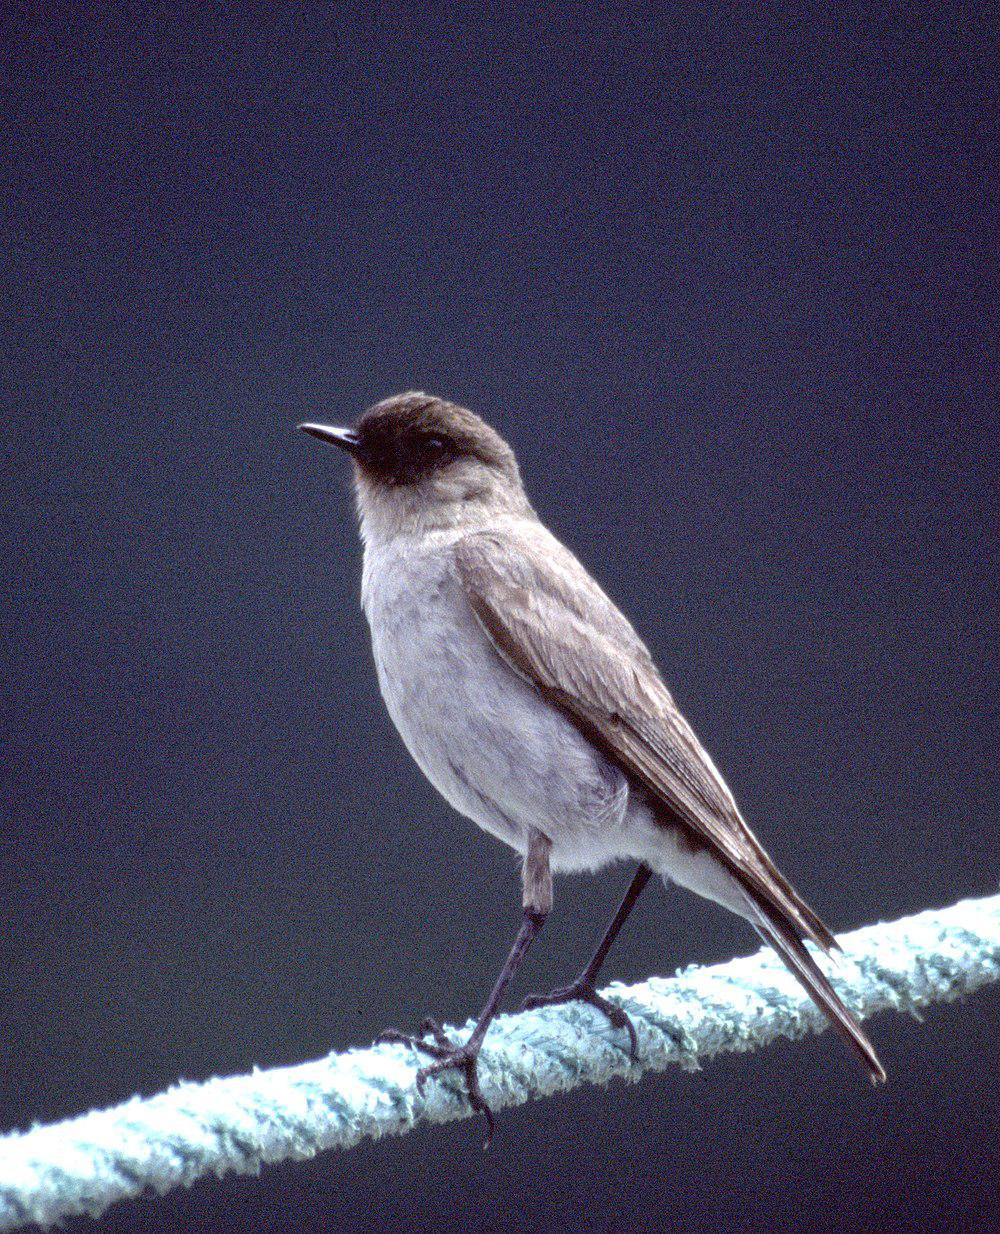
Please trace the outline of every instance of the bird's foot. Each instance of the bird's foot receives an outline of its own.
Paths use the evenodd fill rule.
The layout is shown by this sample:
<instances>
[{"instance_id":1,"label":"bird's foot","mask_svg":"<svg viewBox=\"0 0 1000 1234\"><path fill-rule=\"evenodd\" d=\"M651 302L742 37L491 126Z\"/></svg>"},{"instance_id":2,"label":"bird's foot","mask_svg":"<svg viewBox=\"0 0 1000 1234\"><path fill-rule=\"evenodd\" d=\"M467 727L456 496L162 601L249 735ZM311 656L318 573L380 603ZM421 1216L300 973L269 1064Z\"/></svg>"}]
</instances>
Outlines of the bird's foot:
<instances>
[{"instance_id":1,"label":"bird's foot","mask_svg":"<svg viewBox=\"0 0 1000 1234\"><path fill-rule=\"evenodd\" d=\"M615 1029L627 1029L630 1042L630 1051L633 1062L638 1061L638 1039L634 1025L629 1015L619 1006L599 994L592 982L580 977L569 986L557 989L546 995L529 995L522 1004L521 1010L527 1010L574 1001L586 1002L603 1013Z\"/></svg>"},{"instance_id":2,"label":"bird's foot","mask_svg":"<svg viewBox=\"0 0 1000 1234\"><path fill-rule=\"evenodd\" d=\"M473 1109L482 1114L487 1124L487 1134L483 1146L486 1150L492 1141L495 1129L495 1119L492 1111L483 1096L479 1083L478 1068L479 1047L467 1044L462 1046L452 1045L446 1050L439 1046L441 1053L436 1060L418 1072L416 1079L418 1089L422 1092L427 1079L450 1069L461 1071L465 1080L466 1094Z\"/></svg>"},{"instance_id":3,"label":"bird's foot","mask_svg":"<svg viewBox=\"0 0 1000 1234\"><path fill-rule=\"evenodd\" d=\"M376 1039L376 1044L387 1043L407 1044L430 1055L435 1061L418 1071L416 1078L417 1089L423 1093L426 1080L447 1070L460 1070L464 1075L468 1100L473 1109L484 1116L487 1124L487 1133L483 1148L489 1148L495 1129L495 1118L481 1091L478 1073L479 1044L456 1045L446 1035L438 1022L426 1017L420 1024L419 1036L406 1034L392 1028L384 1030ZM434 1040L426 1040L429 1035Z\"/></svg>"}]
</instances>

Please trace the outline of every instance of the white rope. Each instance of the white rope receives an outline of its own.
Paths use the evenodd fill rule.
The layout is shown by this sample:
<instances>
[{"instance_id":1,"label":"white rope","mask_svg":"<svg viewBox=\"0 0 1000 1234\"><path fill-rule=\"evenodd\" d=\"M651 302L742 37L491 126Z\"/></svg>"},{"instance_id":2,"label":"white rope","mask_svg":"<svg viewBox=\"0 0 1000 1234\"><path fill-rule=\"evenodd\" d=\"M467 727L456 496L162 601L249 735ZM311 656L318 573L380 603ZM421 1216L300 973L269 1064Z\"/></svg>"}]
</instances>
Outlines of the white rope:
<instances>
[{"instance_id":1,"label":"white rope","mask_svg":"<svg viewBox=\"0 0 1000 1234\"><path fill-rule=\"evenodd\" d=\"M471 1115L459 1075L429 1082L422 1097L415 1088L415 1073L425 1059L404 1046L387 1045L335 1054L314 1062L200 1083L183 1082L150 1099L135 1098L111 1109L0 1138L0 1231L35 1222L46 1225L78 1213L101 1214L111 1203L152 1188L161 1193L211 1172L257 1172L262 1164L354 1145L364 1138L406 1132L422 1121L445 1121ZM630 986L614 984L605 992L625 1006L638 1032L640 1061L629 1058L627 1034L613 1030L601 1014L579 1003L499 1017L489 1031L480 1060L484 1098L496 1109L588 1083L603 1083L617 1076L637 1080L645 1070L662 1070L674 1062L690 1068L719 1052L752 1050L778 1037L796 1037L822 1028L826 1021L768 948L752 957ZM911 1011L931 1002L952 1000L1000 978L1000 895L961 903L839 936L844 951L831 975L840 995L864 1017L884 1008Z\"/></svg>"}]
</instances>

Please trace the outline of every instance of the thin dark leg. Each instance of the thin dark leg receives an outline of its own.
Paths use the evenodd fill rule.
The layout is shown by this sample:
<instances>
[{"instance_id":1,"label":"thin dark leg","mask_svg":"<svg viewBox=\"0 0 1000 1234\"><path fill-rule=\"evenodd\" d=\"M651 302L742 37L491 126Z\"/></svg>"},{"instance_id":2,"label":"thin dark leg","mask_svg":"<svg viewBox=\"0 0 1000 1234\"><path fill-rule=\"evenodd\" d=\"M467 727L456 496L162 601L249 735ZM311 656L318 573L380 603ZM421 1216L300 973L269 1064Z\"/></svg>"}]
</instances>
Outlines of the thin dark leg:
<instances>
[{"instance_id":1,"label":"thin dark leg","mask_svg":"<svg viewBox=\"0 0 1000 1234\"><path fill-rule=\"evenodd\" d=\"M644 864L640 864L625 895L594 954L581 975L581 979L594 983L615 940L634 907L652 874L651 868Z\"/></svg>"},{"instance_id":2,"label":"thin dark leg","mask_svg":"<svg viewBox=\"0 0 1000 1234\"><path fill-rule=\"evenodd\" d=\"M614 1027L628 1029L632 1058L636 1059L638 1052L637 1034L630 1018L622 1009L600 995L596 989L596 979L616 938L651 876L652 871L646 864L640 864L627 891L594 954L580 975L571 985L558 989L547 995L532 995L525 999L521 1009L529 1009L579 1000L588 1002L604 1013Z\"/></svg>"},{"instance_id":3,"label":"thin dark leg","mask_svg":"<svg viewBox=\"0 0 1000 1234\"><path fill-rule=\"evenodd\" d=\"M465 1074L469 1099L474 1109L483 1114L488 1123L488 1132L484 1147L488 1147L493 1137L495 1122L492 1112L484 1099L479 1085L477 1060L482 1043L491 1022L497 1012L504 993L530 946L544 925L547 914L526 908L522 925L511 951L479 1017L475 1029L465 1044L460 1046L451 1043L435 1021L426 1018L421 1025L421 1034L434 1036L433 1043L389 1028L375 1039L380 1042L404 1042L429 1054L437 1060L417 1073L417 1087L422 1090L426 1079L447 1069L459 1069Z\"/></svg>"}]
</instances>

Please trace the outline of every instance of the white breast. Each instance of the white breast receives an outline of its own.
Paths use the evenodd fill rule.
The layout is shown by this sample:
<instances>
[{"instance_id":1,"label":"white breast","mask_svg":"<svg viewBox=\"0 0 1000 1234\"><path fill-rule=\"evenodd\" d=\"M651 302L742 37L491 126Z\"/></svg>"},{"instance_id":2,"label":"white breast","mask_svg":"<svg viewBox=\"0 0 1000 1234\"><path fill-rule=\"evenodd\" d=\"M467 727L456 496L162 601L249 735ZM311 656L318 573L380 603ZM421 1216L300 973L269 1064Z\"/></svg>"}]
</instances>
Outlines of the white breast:
<instances>
[{"instance_id":1,"label":"white breast","mask_svg":"<svg viewBox=\"0 0 1000 1234\"><path fill-rule=\"evenodd\" d=\"M629 795L626 779L576 731L575 727L502 661L470 609L452 564L453 533L413 542L402 538L383 545L366 544L362 596L369 623L378 678L389 713L418 766L452 806L522 853L528 827L538 827L553 841L552 861L555 869L593 869L632 852L622 829Z\"/></svg>"}]
</instances>

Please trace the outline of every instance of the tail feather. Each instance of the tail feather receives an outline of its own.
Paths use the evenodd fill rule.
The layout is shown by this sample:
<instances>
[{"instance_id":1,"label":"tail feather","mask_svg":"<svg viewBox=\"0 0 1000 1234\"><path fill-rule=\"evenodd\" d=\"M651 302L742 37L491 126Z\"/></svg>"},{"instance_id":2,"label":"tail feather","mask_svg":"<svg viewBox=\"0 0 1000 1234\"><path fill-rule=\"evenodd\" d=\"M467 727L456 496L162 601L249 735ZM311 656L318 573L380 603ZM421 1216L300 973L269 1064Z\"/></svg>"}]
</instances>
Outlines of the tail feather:
<instances>
[{"instance_id":1,"label":"tail feather","mask_svg":"<svg viewBox=\"0 0 1000 1234\"><path fill-rule=\"evenodd\" d=\"M854 1014L846 1007L790 922L779 915L772 906L759 903L747 896L750 921L764 941L772 946L782 960L866 1068L873 1083L886 1082L886 1073L872 1045Z\"/></svg>"},{"instance_id":2,"label":"tail feather","mask_svg":"<svg viewBox=\"0 0 1000 1234\"><path fill-rule=\"evenodd\" d=\"M785 908L799 931L814 942L827 954L840 950L840 946L835 937L822 919L798 893L776 866L764 850L760 847L759 855L769 876L775 898L774 909Z\"/></svg>"}]
</instances>

